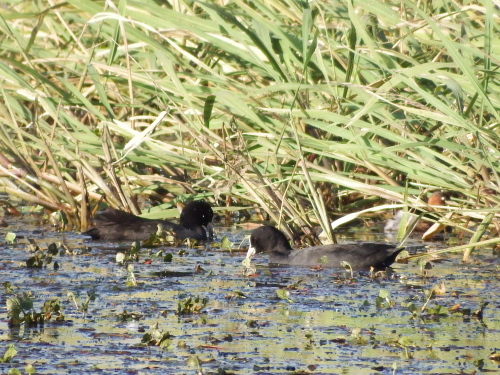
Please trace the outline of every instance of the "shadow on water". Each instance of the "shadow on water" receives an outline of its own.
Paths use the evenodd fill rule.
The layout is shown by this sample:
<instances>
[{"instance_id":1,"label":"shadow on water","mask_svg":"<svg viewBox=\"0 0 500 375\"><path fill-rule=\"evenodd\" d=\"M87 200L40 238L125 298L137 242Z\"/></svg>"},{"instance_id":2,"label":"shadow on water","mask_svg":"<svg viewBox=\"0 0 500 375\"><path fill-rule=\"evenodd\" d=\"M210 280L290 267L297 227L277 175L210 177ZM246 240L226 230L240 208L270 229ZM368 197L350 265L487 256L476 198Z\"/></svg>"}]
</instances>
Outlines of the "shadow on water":
<instances>
[{"instance_id":1,"label":"shadow on water","mask_svg":"<svg viewBox=\"0 0 500 375\"><path fill-rule=\"evenodd\" d=\"M12 343L18 351L9 363L0 364L0 372L5 373L14 368L23 372L27 363L34 366L37 374L98 373L157 374L420 374L471 374L477 371L496 373L500 370L499 364L488 360L491 352L500 351L499 260L487 251L475 254L471 264L461 265L459 255L448 255L443 259L431 261L433 267L429 270L413 261L408 264L395 264L395 274L385 277L374 277L366 273L355 273L354 277L342 270L315 270L292 267L268 267L263 256L256 257L257 275L245 276L241 264L244 252L235 252L163 249L173 254L169 262L155 255L158 249L141 249L132 270L115 262L119 246L86 242L80 235L34 232L23 226L23 238L13 245L3 244L0 248L0 282L10 282L14 291L1 293L0 357ZM40 312L45 301L58 298L65 320L52 319L42 324L9 328L6 305L10 297L31 290L34 301L33 311ZM71 253L56 255L48 266L38 269L25 267L29 256L26 238L35 238L40 248L64 238ZM230 232L231 239L238 243L246 233ZM490 302L481 316L475 314L484 301ZM424 245L416 242L412 247L421 251ZM130 272L134 275L136 285L130 284Z\"/></svg>"}]
</instances>

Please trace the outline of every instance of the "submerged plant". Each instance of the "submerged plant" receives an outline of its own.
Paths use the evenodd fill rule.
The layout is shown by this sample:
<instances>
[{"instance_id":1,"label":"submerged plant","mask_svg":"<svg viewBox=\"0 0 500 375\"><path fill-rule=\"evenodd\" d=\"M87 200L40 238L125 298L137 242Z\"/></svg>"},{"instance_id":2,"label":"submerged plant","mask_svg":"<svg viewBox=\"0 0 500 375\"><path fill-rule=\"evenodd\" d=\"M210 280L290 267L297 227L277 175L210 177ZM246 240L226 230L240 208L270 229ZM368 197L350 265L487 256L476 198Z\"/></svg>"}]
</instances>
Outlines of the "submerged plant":
<instances>
[{"instance_id":1,"label":"submerged plant","mask_svg":"<svg viewBox=\"0 0 500 375\"><path fill-rule=\"evenodd\" d=\"M285 289L277 289L276 292L278 298L286 301L290 303L293 303L293 301L294 300L290 299L290 294L289 290Z\"/></svg>"}]
</instances>

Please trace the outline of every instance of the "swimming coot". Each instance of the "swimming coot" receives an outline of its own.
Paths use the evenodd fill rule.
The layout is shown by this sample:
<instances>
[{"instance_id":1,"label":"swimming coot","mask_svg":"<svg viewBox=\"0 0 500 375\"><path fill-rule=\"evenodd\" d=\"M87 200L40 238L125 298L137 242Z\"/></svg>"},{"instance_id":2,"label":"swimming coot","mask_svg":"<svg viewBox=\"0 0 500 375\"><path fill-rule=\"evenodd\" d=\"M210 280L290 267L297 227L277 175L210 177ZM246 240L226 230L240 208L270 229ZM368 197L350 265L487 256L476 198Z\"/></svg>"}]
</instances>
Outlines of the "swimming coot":
<instances>
[{"instance_id":1,"label":"swimming coot","mask_svg":"<svg viewBox=\"0 0 500 375\"><path fill-rule=\"evenodd\" d=\"M199 240L213 239L212 221L213 217L213 211L210 205L204 201L192 201L187 204L182 211L180 217L180 225L167 220L151 219L143 218L124 211L108 208L107 210L97 213L94 218L95 226L82 234L90 236L94 240L119 241L142 241L148 239L150 235L158 230L158 225L161 225L164 230L170 230L174 232L177 238L182 239L189 238Z\"/></svg>"},{"instance_id":2,"label":"swimming coot","mask_svg":"<svg viewBox=\"0 0 500 375\"><path fill-rule=\"evenodd\" d=\"M269 253L269 263L274 264L298 266L307 266L312 267L320 265L324 267L342 267L341 262L345 261L349 263L353 269L360 270L369 270L371 266L376 270L382 270L391 265L403 248L396 249L393 245L379 243L337 244L325 245L295 250L290 245L285 235L279 230L271 226L262 226L252 231L250 239L250 247L247 254L247 258L250 258L257 253Z\"/></svg>"}]
</instances>

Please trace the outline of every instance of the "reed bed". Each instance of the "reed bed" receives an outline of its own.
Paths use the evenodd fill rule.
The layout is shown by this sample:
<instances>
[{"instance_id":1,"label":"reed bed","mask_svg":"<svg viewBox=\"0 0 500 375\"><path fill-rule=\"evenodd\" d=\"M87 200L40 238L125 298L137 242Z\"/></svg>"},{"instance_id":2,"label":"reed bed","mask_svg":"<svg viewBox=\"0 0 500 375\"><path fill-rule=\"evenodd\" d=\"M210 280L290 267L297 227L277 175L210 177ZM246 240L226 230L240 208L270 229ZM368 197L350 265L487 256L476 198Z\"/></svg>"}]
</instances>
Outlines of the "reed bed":
<instances>
[{"instance_id":1,"label":"reed bed","mask_svg":"<svg viewBox=\"0 0 500 375\"><path fill-rule=\"evenodd\" d=\"M89 215L99 201L139 214L137 196L153 197L162 208L184 198L207 198L218 206L242 205L261 209L290 235L299 228L312 235L311 227L319 225L333 239L330 221L351 212L355 218L368 210L384 213L395 207L418 212L430 211L424 196L437 189L453 193L451 203L433 211L434 217L472 234L475 243L497 225L500 146L498 131L500 102L498 76L500 40L498 10L492 2L334 1L299 2L290 0L254 1L129 1L5 1L1 9L0 94L0 191L54 211L63 211L74 226L86 228Z\"/></svg>"}]
</instances>

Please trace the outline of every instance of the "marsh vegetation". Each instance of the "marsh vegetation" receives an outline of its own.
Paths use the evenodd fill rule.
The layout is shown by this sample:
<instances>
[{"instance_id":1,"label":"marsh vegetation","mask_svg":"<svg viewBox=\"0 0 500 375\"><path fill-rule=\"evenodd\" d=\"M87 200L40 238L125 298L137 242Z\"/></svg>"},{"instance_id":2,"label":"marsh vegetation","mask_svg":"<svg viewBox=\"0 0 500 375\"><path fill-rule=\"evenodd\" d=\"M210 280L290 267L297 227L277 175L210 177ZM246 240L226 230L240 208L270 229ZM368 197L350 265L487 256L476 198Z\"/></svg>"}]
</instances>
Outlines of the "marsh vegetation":
<instances>
[{"instance_id":1,"label":"marsh vegetation","mask_svg":"<svg viewBox=\"0 0 500 375\"><path fill-rule=\"evenodd\" d=\"M452 204L434 213L433 221L442 218L463 233L476 233L473 242L479 241L487 229L496 225L499 159L497 53L494 47L499 41L497 10L493 3L459 2L416 3L412 1L359 3L343 1L324 2L266 1L243 2L139 1L100 2L71 0L66 2L5 2L2 12L2 49L0 64L2 108L0 112L0 191L62 214L69 227L86 229L90 211L103 199L110 206L138 213L137 196L152 200L162 209L172 207L171 200L207 198L218 206L256 206L287 232L321 226L331 238L330 222L335 216L375 209L383 213L395 208L427 212L425 193L440 189L456 193Z\"/></svg>"}]
</instances>

